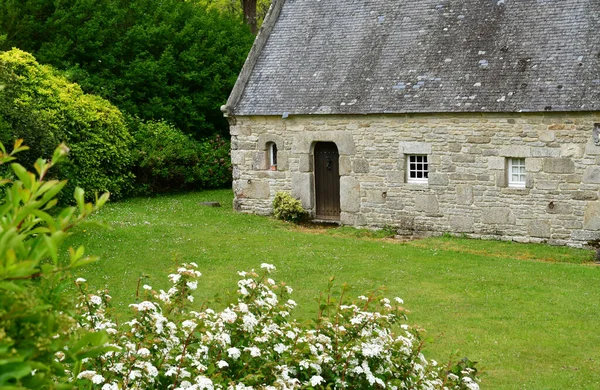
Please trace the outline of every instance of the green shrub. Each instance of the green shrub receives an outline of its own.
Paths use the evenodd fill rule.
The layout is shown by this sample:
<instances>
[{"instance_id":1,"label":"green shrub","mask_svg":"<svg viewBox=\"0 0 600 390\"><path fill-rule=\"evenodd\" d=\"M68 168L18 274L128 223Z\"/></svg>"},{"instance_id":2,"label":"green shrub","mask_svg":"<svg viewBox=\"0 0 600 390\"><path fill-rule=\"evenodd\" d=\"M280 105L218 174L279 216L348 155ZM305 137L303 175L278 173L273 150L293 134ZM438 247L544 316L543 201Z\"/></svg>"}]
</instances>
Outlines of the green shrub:
<instances>
[{"instance_id":1,"label":"green shrub","mask_svg":"<svg viewBox=\"0 0 600 390\"><path fill-rule=\"evenodd\" d=\"M16 47L32 53L42 62L68 72L71 81L78 83L84 90L109 100L123 111L146 120L165 120L199 140L217 133L227 135L228 125L219 108L225 103L255 37L240 19L207 10L196 1L170 0L155 1L141 0L63 0L59 1L21 0L0 0L0 33L6 33L5 42L0 41L0 50Z\"/></svg>"},{"instance_id":2,"label":"green shrub","mask_svg":"<svg viewBox=\"0 0 600 390\"><path fill-rule=\"evenodd\" d=\"M0 54L0 129L2 133L0 141L13 142L17 139L23 139L32 150L22 154L21 161L30 169L39 156L47 158L51 156L55 146L62 142L66 143L71 150L69 158L54 171L56 176L68 179L65 193L72 193L76 187L81 187L92 197L94 193L108 191L115 197L123 196L131 187L133 176L131 172L131 154L130 149L132 140L121 112L107 101L95 96L84 94L78 85L71 83L50 67L38 64L33 56L17 49Z\"/></svg>"},{"instance_id":3,"label":"green shrub","mask_svg":"<svg viewBox=\"0 0 600 390\"><path fill-rule=\"evenodd\" d=\"M79 187L75 192L76 206L55 211L56 195L67 186L65 181L47 180L49 170L65 158L67 150L63 144L54 152L51 160L38 159L35 165L35 173L29 172L20 164L14 163L10 165L15 181L0 175L0 187L5 188L0 198L0 389L53 389L74 387L66 371L67 365L76 376L83 360L115 349L104 345L109 341L105 331L88 332L78 328L74 310L74 297L65 290L73 280L69 271L95 260L84 256L84 247L70 248L68 259L62 261L59 254L71 228L79 224L108 200L108 194L103 195L96 204L84 203L84 193ZM0 167L13 160L16 152L26 150L18 140L12 153L8 154L0 143Z\"/></svg>"},{"instance_id":4,"label":"green shrub","mask_svg":"<svg viewBox=\"0 0 600 390\"><path fill-rule=\"evenodd\" d=\"M273 213L276 219L297 223L306 219L308 215L299 200L294 198L290 194L283 192L277 192L273 201Z\"/></svg>"},{"instance_id":5,"label":"green shrub","mask_svg":"<svg viewBox=\"0 0 600 390\"><path fill-rule=\"evenodd\" d=\"M207 140L199 142L163 121L158 122L139 122L135 127L134 135L136 142L134 154L135 160L135 167L134 171L139 184L138 188L147 193L158 193L176 190L218 188L225 187L231 183L231 167L229 153L229 143L217 136Z\"/></svg>"},{"instance_id":6,"label":"green shrub","mask_svg":"<svg viewBox=\"0 0 600 390\"><path fill-rule=\"evenodd\" d=\"M134 319L119 325L107 313L107 292L89 293L84 281L80 280L81 295L79 307L85 320L82 325L89 329L106 329L110 335L112 344L119 346L119 351L86 361L77 377L80 388L106 389L264 389L299 389L316 390L337 389L358 390L367 389L458 390L479 390L477 371L473 363L465 359L458 363L439 364L422 356L424 341L419 327L407 325L401 298L388 299L378 290L351 302L346 285L338 289L330 278L329 288L319 301L319 316L314 322L300 323L290 316L297 304L290 297L292 289L284 283L276 283L269 275L276 267L262 263L263 272L239 272L238 288L227 307L222 310L213 310L209 305L214 302L195 304L193 292L199 287L197 265L183 263L169 276L172 286L166 291L143 285L138 303L132 304Z\"/></svg>"}]
</instances>

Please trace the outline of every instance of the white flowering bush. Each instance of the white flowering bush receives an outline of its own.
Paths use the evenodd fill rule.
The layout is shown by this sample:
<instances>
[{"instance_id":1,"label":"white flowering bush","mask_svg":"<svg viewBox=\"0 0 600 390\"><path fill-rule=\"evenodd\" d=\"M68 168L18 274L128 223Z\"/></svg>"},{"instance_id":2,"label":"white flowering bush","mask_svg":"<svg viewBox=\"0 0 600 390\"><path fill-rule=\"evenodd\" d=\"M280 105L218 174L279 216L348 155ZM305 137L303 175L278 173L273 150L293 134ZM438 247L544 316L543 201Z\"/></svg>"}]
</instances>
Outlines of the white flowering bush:
<instances>
[{"instance_id":1,"label":"white flowering bush","mask_svg":"<svg viewBox=\"0 0 600 390\"><path fill-rule=\"evenodd\" d=\"M334 300L333 279L320 305L318 318L310 324L301 324L290 317L297 303L290 299L291 288L270 278L274 266L263 263L261 272L240 272L235 301L222 310L216 311L204 305L195 305L192 293L198 286L199 273L195 263L181 265L169 278L173 285L168 291L158 291L144 284L141 302L130 305L134 313L133 319L119 326L107 315L110 299L107 291L90 294L83 279L77 280L82 295L78 308L81 313L80 326L88 330L102 331L110 336L110 351L98 357L85 360L72 374L80 387L106 390L117 389L221 389L232 390L255 389L354 389L377 388L402 389L479 389L474 363L465 359L458 363L441 365L425 358L421 352L423 344L420 330L405 324L405 310L399 297L389 301L379 290L354 302L345 302L346 288L342 285L338 300Z\"/></svg>"}]
</instances>

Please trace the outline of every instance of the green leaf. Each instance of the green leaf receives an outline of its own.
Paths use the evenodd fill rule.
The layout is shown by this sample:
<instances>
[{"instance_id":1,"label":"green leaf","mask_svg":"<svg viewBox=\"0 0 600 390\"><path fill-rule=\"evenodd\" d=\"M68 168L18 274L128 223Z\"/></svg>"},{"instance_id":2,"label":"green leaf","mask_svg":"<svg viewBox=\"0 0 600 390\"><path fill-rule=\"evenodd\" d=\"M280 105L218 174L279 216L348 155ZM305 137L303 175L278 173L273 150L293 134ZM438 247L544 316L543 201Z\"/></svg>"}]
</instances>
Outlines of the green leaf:
<instances>
[{"instance_id":1,"label":"green leaf","mask_svg":"<svg viewBox=\"0 0 600 390\"><path fill-rule=\"evenodd\" d=\"M27 188L31 187L32 183L32 182L36 178L32 178L33 174L29 173L23 166L17 163L10 164L13 170L13 171L24 185Z\"/></svg>"}]
</instances>

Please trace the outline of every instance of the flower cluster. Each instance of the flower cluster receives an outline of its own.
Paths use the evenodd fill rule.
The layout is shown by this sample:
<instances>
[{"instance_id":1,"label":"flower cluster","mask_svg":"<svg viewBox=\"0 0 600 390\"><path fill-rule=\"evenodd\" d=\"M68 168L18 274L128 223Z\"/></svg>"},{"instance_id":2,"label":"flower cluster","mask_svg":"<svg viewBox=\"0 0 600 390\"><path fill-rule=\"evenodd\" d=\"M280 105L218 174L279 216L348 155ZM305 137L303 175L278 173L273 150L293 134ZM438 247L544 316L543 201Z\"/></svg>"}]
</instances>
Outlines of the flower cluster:
<instances>
[{"instance_id":1,"label":"flower cluster","mask_svg":"<svg viewBox=\"0 0 600 390\"><path fill-rule=\"evenodd\" d=\"M330 290L320 306L319 318L312 324L301 324L290 318L296 304L290 297L292 289L283 283L277 283L268 276L276 267L263 263L261 272L239 272L236 300L221 311L205 308L192 311L193 297L190 293L197 288L198 273L196 264L182 264L168 279L174 284L168 291L156 291L145 285L146 300L131 306L135 314L133 319L119 328L106 317L107 294L91 295L82 290L82 323L86 328L106 331L119 348L108 352L98 358L84 361L82 371L73 373L81 383L101 390L162 388L200 390L287 389L324 389L328 388L351 389L376 388L405 389L478 389L476 370L468 359L453 367L428 360L421 354L422 342L419 330L403 323L405 310L400 306L403 300L396 298L393 302L376 292L353 303L343 301L344 288L336 302ZM396 328L401 331L397 334L391 331Z\"/></svg>"}]
</instances>

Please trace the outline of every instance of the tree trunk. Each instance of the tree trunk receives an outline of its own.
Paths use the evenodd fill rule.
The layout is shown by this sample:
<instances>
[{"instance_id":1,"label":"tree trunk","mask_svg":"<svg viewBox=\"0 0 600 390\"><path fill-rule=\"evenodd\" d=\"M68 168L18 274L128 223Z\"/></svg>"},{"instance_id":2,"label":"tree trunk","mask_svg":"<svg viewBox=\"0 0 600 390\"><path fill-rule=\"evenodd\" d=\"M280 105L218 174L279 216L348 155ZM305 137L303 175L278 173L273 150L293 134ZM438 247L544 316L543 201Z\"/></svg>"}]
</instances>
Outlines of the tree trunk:
<instances>
[{"instance_id":1,"label":"tree trunk","mask_svg":"<svg viewBox=\"0 0 600 390\"><path fill-rule=\"evenodd\" d=\"M257 20L256 16L257 4L257 0L241 0L242 2L243 12L245 21L250 27L252 33L256 35L257 33Z\"/></svg>"}]
</instances>

